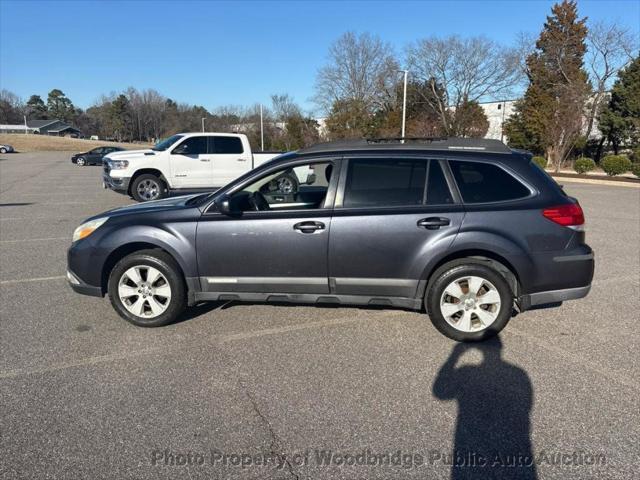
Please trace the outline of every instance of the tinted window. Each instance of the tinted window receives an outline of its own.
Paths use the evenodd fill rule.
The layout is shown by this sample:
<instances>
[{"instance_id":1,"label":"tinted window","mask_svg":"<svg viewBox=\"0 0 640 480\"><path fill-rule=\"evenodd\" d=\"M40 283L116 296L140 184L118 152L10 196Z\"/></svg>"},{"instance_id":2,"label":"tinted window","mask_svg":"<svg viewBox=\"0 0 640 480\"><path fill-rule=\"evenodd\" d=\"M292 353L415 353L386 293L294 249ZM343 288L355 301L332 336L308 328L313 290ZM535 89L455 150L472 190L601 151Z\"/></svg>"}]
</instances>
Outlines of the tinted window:
<instances>
[{"instance_id":1,"label":"tinted window","mask_svg":"<svg viewBox=\"0 0 640 480\"><path fill-rule=\"evenodd\" d=\"M97 147L90 151L90 153L95 154L102 154L104 152L105 148L101 147Z\"/></svg>"},{"instance_id":2,"label":"tinted window","mask_svg":"<svg viewBox=\"0 0 640 480\"><path fill-rule=\"evenodd\" d=\"M242 143L240 138L236 137L216 136L217 137L210 137L213 142L213 150L210 150L214 153L221 154L239 154L243 153L243 148Z\"/></svg>"},{"instance_id":3,"label":"tinted window","mask_svg":"<svg viewBox=\"0 0 640 480\"><path fill-rule=\"evenodd\" d=\"M192 155L207 154L207 137L189 137L177 147L181 154L186 155Z\"/></svg>"},{"instance_id":4,"label":"tinted window","mask_svg":"<svg viewBox=\"0 0 640 480\"><path fill-rule=\"evenodd\" d=\"M502 169L491 164L459 161L451 161L450 165L462 196L464 202L473 203L494 202L512 200L528 196L530 192L524 185Z\"/></svg>"},{"instance_id":5,"label":"tinted window","mask_svg":"<svg viewBox=\"0 0 640 480\"><path fill-rule=\"evenodd\" d=\"M158 143L153 147L152 146L152 150L157 151L164 151L166 150L174 144L180 139L184 136L182 135L174 135Z\"/></svg>"},{"instance_id":6,"label":"tinted window","mask_svg":"<svg viewBox=\"0 0 640 480\"><path fill-rule=\"evenodd\" d=\"M382 206L403 205L422 205L426 175L426 162L419 160L392 160L362 159L360 160L350 160L343 204L346 207Z\"/></svg>"},{"instance_id":7,"label":"tinted window","mask_svg":"<svg viewBox=\"0 0 640 480\"><path fill-rule=\"evenodd\" d=\"M429 176L427 186L427 204L439 205L442 204L450 204L454 202L441 167L439 162L435 160L430 161Z\"/></svg>"}]
</instances>

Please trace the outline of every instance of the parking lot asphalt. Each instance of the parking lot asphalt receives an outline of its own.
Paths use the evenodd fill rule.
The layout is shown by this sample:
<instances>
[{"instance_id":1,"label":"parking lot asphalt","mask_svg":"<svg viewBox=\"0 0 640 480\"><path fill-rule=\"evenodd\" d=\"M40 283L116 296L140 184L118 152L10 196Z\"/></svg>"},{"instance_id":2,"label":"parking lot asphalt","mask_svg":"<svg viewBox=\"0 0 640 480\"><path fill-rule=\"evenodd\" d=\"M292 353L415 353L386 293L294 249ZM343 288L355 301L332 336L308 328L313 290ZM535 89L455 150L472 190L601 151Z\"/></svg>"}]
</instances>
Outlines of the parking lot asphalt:
<instances>
[{"instance_id":1,"label":"parking lot asphalt","mask_svg":"<svg viewBox=\"0 0 640 480\"><path fill-rule=\"evenodd\" d=\"M452 451L495 451L512 441L537 458L527 478L638 478L640 447L640 189L565 183L565 189L580 200L587 217L587 241L596 251L596 272L590 296L554 309L525 312L513 318L496 342L460 347L434 330L426 315L402 310L249 304L206 304L190 309L181 322L159 329L140 329L118 318L107 300L73 294L64 278L66 253L73 229L86 217L133 201L101 188L100 167L75 167L66 153L41 153L0 155L0 478L450 478L513 478L508 458L476 469L450 465ZM327 466L320 457L330 451L334 455Z\"/></svg>"}]
</instances>

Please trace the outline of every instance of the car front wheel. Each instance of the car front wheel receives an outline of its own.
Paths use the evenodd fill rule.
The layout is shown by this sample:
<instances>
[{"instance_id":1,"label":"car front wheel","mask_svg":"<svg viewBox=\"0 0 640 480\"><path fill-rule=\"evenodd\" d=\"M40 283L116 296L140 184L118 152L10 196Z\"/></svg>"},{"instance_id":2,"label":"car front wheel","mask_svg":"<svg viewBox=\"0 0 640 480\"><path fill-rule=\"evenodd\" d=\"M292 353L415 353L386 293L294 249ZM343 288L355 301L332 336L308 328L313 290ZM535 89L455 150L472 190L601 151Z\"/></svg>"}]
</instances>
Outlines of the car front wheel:
<instances>
[{"instance_id":1,"label":"car front wheel","mask_svg":"<svg viewBox=\"0 0 640 480\"><path fill-rule=\"evenodd\" d=\"M173 259L167 254L159 250L146 250L127 255L113 269L109 277L108 290L110 300L117 313L126 320L138 326L145 327L154 327L166 325L176 320L185 308L186 302L186 288L179 268Z\"/></svg>"},{"instance_id":2,"label":"car front wheel","mask_svg":"<svg viewBox=\"0 0 640 480\"><path fill-rule=\"evenodd\" d=\"M437 271L425 296L425 307L434 326L443 334L457 341L481 341L496 335L504 328L512 316L513 306L513 296L509 284L499 272L483 264L464 263L445 266Z\"/></svg>"},{"instance_id":3,"label":"car front wheel","mask_svg":"<svg viewBox=\"0 0 640 480\"><path fill-rule=\"evenodd\" d=\"M0 154L4 154L7 153L7 149L3 147L4 148L0 148Z\"/></svg>"},{"instance_id":4,"label":"car front wheel","mask_svg":"<svg viewBox=\"0 0 640 480\"><path fill-rule=\"evenodd\" d=\"M76 164L79 166L84 166L86 165L86 161L83 157L79 157L78 159L77 157Z\"/></svg>"}]
</instances>

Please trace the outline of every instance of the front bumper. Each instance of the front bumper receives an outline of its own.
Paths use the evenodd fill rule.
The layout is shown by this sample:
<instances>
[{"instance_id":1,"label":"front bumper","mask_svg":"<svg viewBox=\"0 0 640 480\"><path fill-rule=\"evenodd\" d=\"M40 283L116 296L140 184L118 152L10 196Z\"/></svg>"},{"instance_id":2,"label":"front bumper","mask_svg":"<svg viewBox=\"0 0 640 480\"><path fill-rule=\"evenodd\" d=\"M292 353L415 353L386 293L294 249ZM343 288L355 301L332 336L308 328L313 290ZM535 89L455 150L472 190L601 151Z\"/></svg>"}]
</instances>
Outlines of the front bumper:
<instances>
[{"instance_id":1,"label":"front bumper","mask_svg":"<svg viewBox=\"0 0 640 480\"><path fill-rule=\"evenodd\" d=\"M98 297L102 297L103 293L101 287L92 286L85 283L76 275L70 270L67 270L67 279L71 288L76 292L85 295L93 296Z\"/></svg>"},{"instance_id":2,"label":"front bumper","mask_svg":"<svg viewBox=\"0 0 640 480\"><path fill-rule=\"evenodd\" d=\"M103 187L108 188L117 192L122 193L128 193L130 178L125 177L123 178L113 178L109 175L107 173L103 173Z\"/></svg>"}]
</instances>

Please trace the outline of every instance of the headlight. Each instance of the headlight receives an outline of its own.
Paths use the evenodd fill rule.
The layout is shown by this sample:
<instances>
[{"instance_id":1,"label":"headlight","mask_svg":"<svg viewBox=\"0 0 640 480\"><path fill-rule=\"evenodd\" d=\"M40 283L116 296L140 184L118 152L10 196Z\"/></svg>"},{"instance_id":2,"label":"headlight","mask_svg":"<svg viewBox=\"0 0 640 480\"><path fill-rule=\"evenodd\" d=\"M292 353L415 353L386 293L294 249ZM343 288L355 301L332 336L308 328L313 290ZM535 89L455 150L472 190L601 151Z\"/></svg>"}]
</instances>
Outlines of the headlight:
<instances>
[{"instance_id":1,"label":"headlight","mask_svg":"<svg viewBox=\"0 0 640 480\"><path fill-rule=\"evenodd\" d=\"M73 234L72 241L73 242L80 240L87 237L108 220L109 217L104 217L98 219L92 220L84 223L75 229Z\"/></svg>"},{"instance_id":2,"label":"headlight","mask_svg":"<svg viewBox=\"0 0 640 480\"><path fill-rule=\"evenodd\" d=\"M108 163L111 169L124 169L128 167L129 163L127 160L114 160L108 159Z\"/></svg>"}]
</instances>

